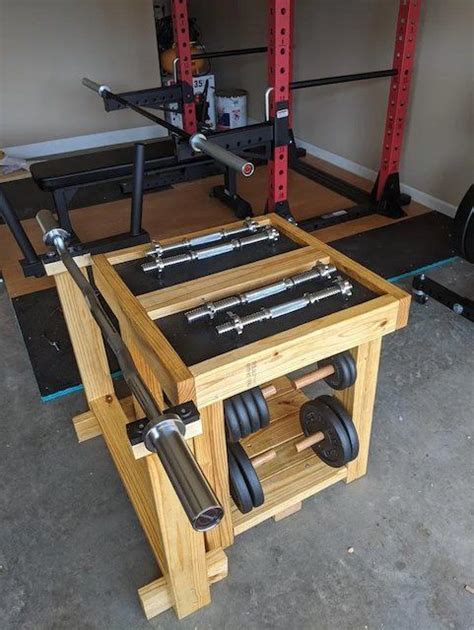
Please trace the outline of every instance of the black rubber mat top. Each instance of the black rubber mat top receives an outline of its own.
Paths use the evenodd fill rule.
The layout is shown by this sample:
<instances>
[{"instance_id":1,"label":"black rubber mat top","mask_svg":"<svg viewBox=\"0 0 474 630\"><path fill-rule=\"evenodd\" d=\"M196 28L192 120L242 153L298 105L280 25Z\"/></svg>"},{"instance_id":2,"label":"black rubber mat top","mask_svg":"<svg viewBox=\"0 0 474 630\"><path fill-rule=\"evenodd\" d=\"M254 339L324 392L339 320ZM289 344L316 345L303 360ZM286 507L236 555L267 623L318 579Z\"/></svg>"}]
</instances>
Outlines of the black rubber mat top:
<instances>
[{"instance_id":1,"label":"black rubber mat top","mask_svg":"<svg viewBox=\"0 0 474 630\"><path fill-rule=\"evenodd\" d=\"M347 298L337 295L275 319L254 324L246 328L240 335L235 331L220 335L216 331L215 326L229 320L227 313L221 313L212 321L205 320L189 324L183 312L164 317L155 322L185 363L189 366L225 353L325 316L367 301L376 295L356 282L352 282L353 286L353 295ZM317 291L331 284L331 282L311 281L296 288L255 303L244 305L234 310L240 316L256 312L264 307L268 307L301 297L304 293Z\"/></svg>"}]
</instances>

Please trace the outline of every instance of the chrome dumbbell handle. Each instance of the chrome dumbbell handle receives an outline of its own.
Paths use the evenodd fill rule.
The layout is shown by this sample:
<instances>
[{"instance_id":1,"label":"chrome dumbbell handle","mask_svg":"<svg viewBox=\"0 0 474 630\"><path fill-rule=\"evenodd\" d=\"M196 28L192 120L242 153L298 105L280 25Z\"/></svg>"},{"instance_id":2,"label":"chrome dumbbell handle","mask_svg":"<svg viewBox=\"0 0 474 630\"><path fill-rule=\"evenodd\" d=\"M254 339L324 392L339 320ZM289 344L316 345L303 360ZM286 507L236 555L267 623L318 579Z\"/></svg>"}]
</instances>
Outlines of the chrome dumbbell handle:
<instances>
[{"instance_id":1,"label":"chrome dumbbell handle","mask_svg":"<svg viewBox=\"0 0 474 630\"><path fill-rule=\"evenodd\" d=\"M155 270L161 272L168 267L194 261L195 260L200 260L220 255L241 249L247 246L266 241L276 241L279 237L279 233L275 228L266 226L263 231L240 239L234 239L229 242L178 255L167 258L163 258L157 257L154 261L142 264L143 271L148 272Z\"/></svg>"},{"instance_id":2,"label":"chrome dumbbell handle","mask_svg":"<svg viewBox=\"0 0 474 630\"><path fill-rule=\"evenodd\" d=\"M338 277L333 285L319 291L311 293L307 293L300 298L282 303L272 307L264 308L259 311L246 316L240 317L233 313L229 313L231 321L225 323L217 326L216 329L219 334L225 334L235 330L240 335L246 327L253 324L280 317L301 309L335 295L351 295L352 287L349 281Z\"/></svg>"},{"instance_id":3,"label":"chrome dumbbell handle","mask_svg":"<svg viewBox=\"0 0 474 630\"><path fill-rule=\"evenodd\" d=\"M246 219L242 225L234 228L225 228L208 234L190 238L186 238L167 244L162 244L158 242L153 242L153 248L144 253L147 256L161 256L166 253L179 249L190 248L203 245L239 235L246 232L255 233L262 227L258 222L251 219Z\"/></svg>"},{"instance_id":4,"label":"chrome dumbbell handle","mask_svg":"<svg viewBox=\"0 0 474 630\"><path fill-rule=\"evenodd\" d=\"M206 303L202 306L185 313L187 319L189 323L205 318L213 318L215 314L243 304L254 302L285 291L309 281L322 278L329 277L336 272L336 267L332 265L326 265L318 262L311 270L285 278L277 282L237 295L228 297L218 301Z\"/></svg>"}]
</instances>

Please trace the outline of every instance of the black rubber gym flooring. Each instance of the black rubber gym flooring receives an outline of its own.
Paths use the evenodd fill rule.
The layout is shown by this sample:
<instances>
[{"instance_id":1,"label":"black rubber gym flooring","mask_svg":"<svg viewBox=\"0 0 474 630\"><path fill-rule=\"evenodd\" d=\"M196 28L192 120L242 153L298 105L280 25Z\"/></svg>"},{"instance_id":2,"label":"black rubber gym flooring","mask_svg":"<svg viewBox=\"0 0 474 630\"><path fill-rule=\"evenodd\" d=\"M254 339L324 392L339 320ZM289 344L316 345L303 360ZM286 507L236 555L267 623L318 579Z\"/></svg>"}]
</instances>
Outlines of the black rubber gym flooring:
<instances>
[{"instance_id":1,"label":"black rubber gym flooring","mask_svg":"<svg viewBox=\"0 0 474 630\"><path fill-rule=\"evenodd\" d=\"M433 211L404 221L332 242L332 246L386 278L395 280L400 276L454 257L450 234L452 220L443 215ZM41 395L46 400L80 389L80 379L64 320L59 316L61 312L56 290L54 288L12 299L13 305L31 362ZM117 365L114 359L110 357L109 361L112 373L117 371Z\"/></svg>"}]
</instances>

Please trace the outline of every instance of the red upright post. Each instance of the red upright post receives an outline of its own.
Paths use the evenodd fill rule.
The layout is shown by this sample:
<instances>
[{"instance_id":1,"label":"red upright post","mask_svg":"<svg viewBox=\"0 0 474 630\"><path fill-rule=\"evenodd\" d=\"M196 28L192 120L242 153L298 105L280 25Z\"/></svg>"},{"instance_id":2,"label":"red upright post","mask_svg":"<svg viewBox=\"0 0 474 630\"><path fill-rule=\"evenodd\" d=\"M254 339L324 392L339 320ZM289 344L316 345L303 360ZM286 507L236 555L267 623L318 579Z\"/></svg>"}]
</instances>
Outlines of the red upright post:
<instances>
[{"instance_id":1,"label":"red upright post","mask_svg":"<svg viewBox=\"0 0 474 630\"><path fill-rule=\"evenodd\" d=\"M187 0L172 0L172 17L174 37L178 59L178 79L182 82L183 97L184 101L183 106L183 130L189 133L195 133L197 129L196 110L194 100L192 69L192 63L190 47Z\"/></svg>"},{"instance_id":2,"label":"red upright post","mask_svg":"<svg viewBox=\"0 0 474 630\"><path fill-rule=\"evenodd\" d=\"M393 65L397 72L391 82L380 169L378 179L376 196L377 200L381 199L389 176L398 174L404 130L408 111L409 92L413 72L416 38L420 18L421 0L400 0L400 5L397 26Z\"/></svg>"},{"instance_id":3,"label":"red upright post","mask_svg":"<svg viewBox=\"0 0 474 630\"><path fill-rule=\"evenodd\" d=\"M268 191L267 210L277 212L292 219L287 200L288 179L289 108L291 64L291 33L292 19L291 14L292 0L268 0L269 19L268 28L268 87L273 89L270 95L270 119L274 125L274 138L273 155L268 164Z\"/></svg>"}]
</instances>

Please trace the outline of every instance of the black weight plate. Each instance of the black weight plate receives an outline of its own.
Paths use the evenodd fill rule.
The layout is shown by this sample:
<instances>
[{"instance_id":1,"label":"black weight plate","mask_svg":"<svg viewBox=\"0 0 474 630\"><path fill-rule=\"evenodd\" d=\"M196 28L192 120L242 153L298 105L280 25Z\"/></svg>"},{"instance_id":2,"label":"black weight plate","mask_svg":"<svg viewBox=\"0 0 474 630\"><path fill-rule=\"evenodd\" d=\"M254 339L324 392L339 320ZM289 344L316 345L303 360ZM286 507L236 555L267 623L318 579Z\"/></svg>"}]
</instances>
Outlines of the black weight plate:
<instances>
[{"instance_id":1,"label":"black weight plate","mask_svg":"<svg viewBox=\"0 0 474 630\"><path fill-rule=\"evenodd\" d=\"M474 263L474 183L468 190L459 205L453 223L453 233L456 250L469 262Z\"/></svg>"},{"instance_id":2,"label":"black weight plate","mask_svg":"<svg viewBox=\"0 0 474 630\"><path fill-rule=\"evenodd\" d=\"M270 415L268 405L263 395L260 387L255 387L249 390L252 394L259 411L260 421L260 428L264 428L268 426L270 422Z\"/></svg>"},{"instance_id":3,"label":"black weight plate","mask_svg":"<svg viewBox=\"0 0 474 630\"><path fill-rule=\"evenodd\" d=\"M228 450L229 479L230 483L230 493L238 509L244 514L250 512L253 508L253 502L245 481L240 468L237 463L231 450Z\"/></svg>"},{"instance_id":4,"label":"black weight plate","mask_svg":"<svg viewBox=\"0 0 474 630\"><path fill-rule=\"evenodd\" d=\"M243 447L239 444L233 444L228 446L233 455L240 469L253 503L253 507L258 507L264 503L264 493L260 481L254 468L248 456Z\"/></svg>"},{"instance_id":5,"label":"black weight plate","mask_svg":"<svg viewBox=\"0 0 474 630\"><path fill-rule=\"evenodd\" d=\"M240 426L240 430L242 438L246 437L252 433L252 428L249 416L245 405L242 399L241 393L228 399L228 402L232 405L234 409Z\"/></svg>"},{"instance_id":6,"label":"black weight plate","mask_svg":"<svg viewBox=\"0 0 474 630\"><path fill-rule=\"evenodd\" d=\"M338 468L343 466L352 459L352 447L347 433L342 423L334 411L318 398L303 403L300 412L300 422L305 436L310 436L320 431L324 434L325 438L320 442L312 446L313 450L323 462L332 467Z\"/></svg>"},{"instance_id":7,"label":"black weight plate","mask_svg":"<svg viewBox=\"0 0 474 630\"><path fill-rule=\"evenodd\" d=\"M351 417L342 403L335 397L327 395L324 395L319 397L322 401L334 411L343 425L348 435L351 444L352 452L351 461L357 458L359 451L359 441L357 432L355 426Z\"/></svg>"},{"instance_id":8,"label":"black weight plate","mask_svg":"<svg viewBox=\"0 0 474 630\"><path fill-rule=\"evenodd\" d=\"M224 413L226 429L227 441L230 442L237 442L242 438L239 422L233 406L230 399L224 400Z\"/></svg>"},{"instance_id":9,"label":"black weight plate","mask_svg":"<svg viewBox=\"0 0 474 630\"><path fill-rule=\"evenodd\" d=\"M325 378L325 381L332 389L339 390L345 389L353 385L357 376L355 362L351 353L349 352L344 352L322 360L318 362L318 367L322 367L327 365L331 365L335 368L335 373Z\"/></svg>"},{"instance_id":10,"label":"black weight plate","mask_svg":"<svg viewBox=\"0 0 474 630\"><path fill-rule=\"evenodd\" d=\"M253 433L259 430L261 427L259 410L256 404L253 396L251 391L244 391L241 395L244 404L245 404L251 424L252 432Z\"/></svg>"}]
</instances>

